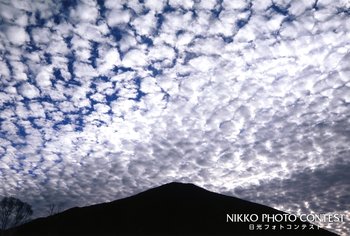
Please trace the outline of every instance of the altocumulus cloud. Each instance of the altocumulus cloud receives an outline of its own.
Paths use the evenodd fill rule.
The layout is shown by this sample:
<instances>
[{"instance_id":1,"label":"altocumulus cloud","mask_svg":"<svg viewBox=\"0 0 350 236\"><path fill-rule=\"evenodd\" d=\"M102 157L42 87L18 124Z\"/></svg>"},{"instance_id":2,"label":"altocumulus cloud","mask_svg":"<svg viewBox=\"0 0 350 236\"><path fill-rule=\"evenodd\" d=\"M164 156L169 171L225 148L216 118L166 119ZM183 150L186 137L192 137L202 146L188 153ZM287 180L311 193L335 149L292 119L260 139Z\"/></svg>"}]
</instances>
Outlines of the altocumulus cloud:
<instances>
[{"instance_id":1,"label":"altocumulus cloud","mask_svg":"<svg viewBox=\"0 0 350 236\"><path fill-rule=\"evenodd\" d=\"M350 133L350 43L350 1L230 1L226 0L198 1L152 1L0 1L0 74L0 174L1 182L0 195L14 195L32 204L38 216L44 214L47 201L66 207L91 204L128 196L151 187L175 180L194 183L212 190L241 197L294 213L325 213L336 212L348 215L350 207L349 194L350 179L348 174ZM349 222L329 226L333 231L344 234L350 230Z\"/></svg>"}]
</instances>

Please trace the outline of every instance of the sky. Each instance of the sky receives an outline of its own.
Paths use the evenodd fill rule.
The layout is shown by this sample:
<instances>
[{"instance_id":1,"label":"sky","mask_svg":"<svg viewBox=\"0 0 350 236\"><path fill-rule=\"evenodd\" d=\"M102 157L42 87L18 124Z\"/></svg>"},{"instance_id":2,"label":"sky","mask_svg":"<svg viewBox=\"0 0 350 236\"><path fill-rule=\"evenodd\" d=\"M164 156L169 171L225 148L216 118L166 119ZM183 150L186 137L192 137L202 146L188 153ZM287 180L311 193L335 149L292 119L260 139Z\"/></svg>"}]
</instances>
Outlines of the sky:
<instances>
[{"instance_id":1,"label":"sky","mask_svg":"<svg viewBox=\"0 0 350 236\"><path fill-rule=\"evenodd\" d=\"M287 0L270 1L216 0L147 0L115 1L71 0L53 1L0 0L0 196L14 196L31 204L35 213L34 217L45 216L49 204L55 204L64 209L75 206L83 206L122 198L171 181L190 182L210 190L260 203L291 213L338 213L350 216L350 0L293 1ZM332 231L344 234L350 230L350 221L327 225Z\"/></svg>"}]
</instances>

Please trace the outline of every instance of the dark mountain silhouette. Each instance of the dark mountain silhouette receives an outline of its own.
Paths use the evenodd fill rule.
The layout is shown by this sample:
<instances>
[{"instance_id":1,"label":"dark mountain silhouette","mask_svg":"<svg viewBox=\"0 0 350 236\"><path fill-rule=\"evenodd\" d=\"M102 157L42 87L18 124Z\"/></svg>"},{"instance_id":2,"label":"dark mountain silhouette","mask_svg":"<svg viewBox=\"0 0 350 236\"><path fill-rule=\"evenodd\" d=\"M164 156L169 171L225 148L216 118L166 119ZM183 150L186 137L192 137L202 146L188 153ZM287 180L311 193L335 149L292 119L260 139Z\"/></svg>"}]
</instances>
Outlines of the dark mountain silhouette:
<instances>
[{"instance_id":1,"label":"dark mountain silhouette","mask_svg":"<svg viewBox=\"0 0 350 236\"><path fill-rule=\"evenodd\" d=\"M309 230L309 224L298 220L288 224L297 229L287 230L288 222L276 223L264 223L260 221L253 223L239 223L227 222L227 214L257 214L259 218L263 214L286 214L272 208L240 199L211 192L192 184L171 183L151 189L133 196L111 202L79 208L73 208L59 214L35 220L7 231L6 236L13 235L19 236L30 235L75 235L144 235L216 235L336 235L322 229ZM264 230L249 230L249 224L257 225L262 224ZM301 229L303 224L308 226L305 230ZM272 229L273 225L277 225L276 230ZM284 229L279 229L280 225L284 225ZM269 229L265 229L266 225L269 225Z\"/></svg>"}]
</instances>

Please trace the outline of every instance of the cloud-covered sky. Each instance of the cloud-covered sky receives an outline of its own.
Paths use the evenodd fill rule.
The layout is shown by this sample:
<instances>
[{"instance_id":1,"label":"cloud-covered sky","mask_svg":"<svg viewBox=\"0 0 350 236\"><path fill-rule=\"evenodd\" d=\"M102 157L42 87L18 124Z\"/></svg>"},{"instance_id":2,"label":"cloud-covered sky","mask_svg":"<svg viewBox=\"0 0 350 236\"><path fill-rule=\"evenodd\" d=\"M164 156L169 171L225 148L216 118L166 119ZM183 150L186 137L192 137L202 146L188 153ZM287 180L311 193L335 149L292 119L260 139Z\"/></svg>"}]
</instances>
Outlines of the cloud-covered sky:
<instances>
[{"instance_id":1,"label":"cloud-covered sky","mask_svg":"<svg viewBox=\"0 0 350 236\"><path fill-rule=\"evenodd\" d=\"M55 203L64 209L77 205L82 206L126 197L149 188L173 181L191 182L211 190L265 204L292 213L335 213L350 214L350 65L350 2L346 0L290 1L196 0L82 1L42 1L0 0L0 196L13 195L33 205L36 216L45 215L49 203ZM350 231L350 223L329 225L334 232L345 233Z\"/></svg>"}]
</instances>

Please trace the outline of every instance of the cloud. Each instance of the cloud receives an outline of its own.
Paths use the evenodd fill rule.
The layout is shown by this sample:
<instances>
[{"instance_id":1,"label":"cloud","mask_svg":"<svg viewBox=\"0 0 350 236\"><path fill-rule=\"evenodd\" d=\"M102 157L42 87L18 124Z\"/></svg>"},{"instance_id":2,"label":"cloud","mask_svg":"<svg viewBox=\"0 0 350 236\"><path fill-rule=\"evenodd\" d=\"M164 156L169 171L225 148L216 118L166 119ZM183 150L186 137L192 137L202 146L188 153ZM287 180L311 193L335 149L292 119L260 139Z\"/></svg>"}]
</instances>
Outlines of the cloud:
<instances>
[{"instance_id":1,"label":"cloud","mask_svg":"<svg viewBox=\"0 0 350 236\"><path fill-rule=\"evenodd\" d=\"M85 1L78 4L76 8L71 10L70 13L70 17L71 19L75 19L78 23L86 22L90 22L94 23L96 20L98 16L98 9L95 2L91 1Z\"/></svg>"},{"instance_id":2,"label":"cloud","mask_svg":"<svg viewBox=\"0 0 350 236\"><path fill-rule=\"evenodd\" d=\"M118 51L114 49L109 49L111 50L107 51L104 57L100 54L102 58L100 60L100 64L99 71L102 75L103 74L109 71L115 67L113 66L117 66L120 65L120 57Z\"/></svg>"},{"instance_id":3,"label":"cloud","mask_svg":"<svg viewBox=\"0 0 350 236\"><path fill-rule=\"evenodd\" d=\"M27 41L28 41L28 36L25 30L21 27L13 26L9 26L6 31L6 35L9 41L14 44L17 45L21 46L22 45Z\"/></svg>"},{"instance_id":4,"label":"cloud","mask_svg":"<svg viewBox=\"0 0 350 236\"><path fill-rule=\"evenodd\" d=\"M107 13L108 17L107 18L107 22L110 27L114 27L119 25L126 24L129 22L130 18L130 13L126 10L118 9L114 9Z\"/></svg>"},{"instance_id":5,"label":"cloud","mask_svg":"<svg viewBox=\"0 0 350 236\"><path fill-rule=\"evenodd\" d=\"M211 57L202 56L200 57L195 58L191 60L190 60L189 64L196 69L202 72L207 72L211 70L215 66L214 62Z\"/></svg>"},{"instance_id":6,"label":"cloud","mask_svg":"<svg viewBox=\"0 0 350 236\"><path fill-rule=\"evenodd\" d=\"M133 49L132 49L124 56L122 61L124 66L127 67L136 68L142 66L140 67L147 65L147 60L146 62L147 57L146 56L141 50Z\"/></svg>"},{"instance_id":7,"label":"cloud","mask_svg":"<svg viewBox=\"0 0 350 236\"><path fill-rule=\"evenodd\" d=\"M1 1L0 12L3 22L0 35L2 47L0 98L0 160L1 182L0 195L24 196L33 205L38 217L44 212L47 201L61 204L63 209L77 205L86 205L128 196L151 187L175 180L195 183L212 190L239 196L292 212L344 212L348 204L346 191L349 185L345 169L349 138L348 121L349 111L349 28L347 23L349 4L345 1L329 4L323 0L316 3L297 2L201 1L158 1L137 1L103 2L79 1L72 3L46 1L42 3L25 4L17 1ZM349 229L349 225L331 225L333 231L342 232ZM337 192L337 205L332 199L331 192ZM270 191L277 191L279 198L272 196ZM307 186L312 192L303 193Z\"/></svg>"},{"instance_id":8,"label":"cloud","mask_svg":"<svg viewBox=\"0 0 350 236\"><path fill-rule=\"evenodd\" d=\"M27 99L32 99L38 97L40 95L40 91L34 86L28 83L23 83L19 88L19 93L24 97L29 98Z\"/></svg>"}]
</instances>

